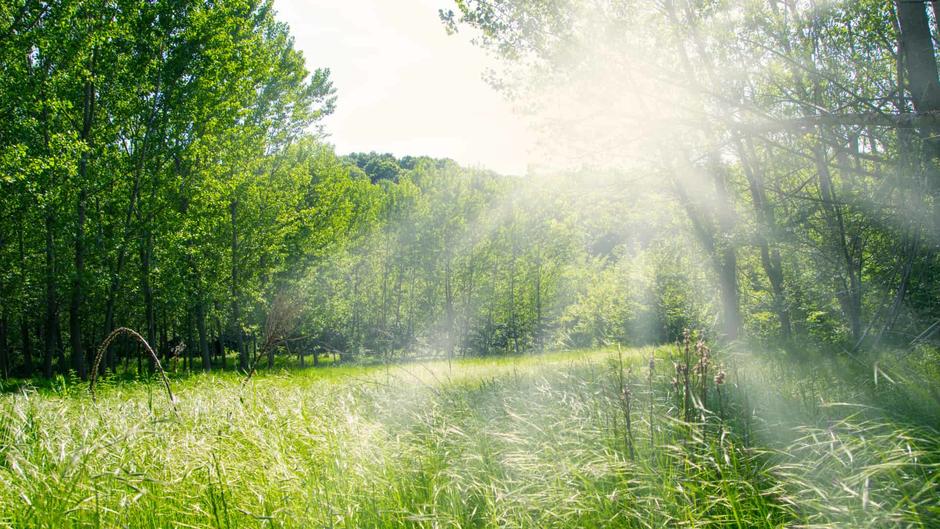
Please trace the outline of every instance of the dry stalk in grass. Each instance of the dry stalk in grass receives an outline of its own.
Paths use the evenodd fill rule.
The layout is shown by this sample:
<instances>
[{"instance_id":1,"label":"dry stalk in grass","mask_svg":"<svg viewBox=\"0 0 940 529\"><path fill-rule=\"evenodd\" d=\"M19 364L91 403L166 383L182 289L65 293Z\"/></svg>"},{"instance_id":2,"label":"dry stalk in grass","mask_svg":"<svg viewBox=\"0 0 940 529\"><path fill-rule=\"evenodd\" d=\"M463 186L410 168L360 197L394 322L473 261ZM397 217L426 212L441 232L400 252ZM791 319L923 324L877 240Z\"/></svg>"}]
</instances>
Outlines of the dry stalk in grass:
<instances>
[{"instance_id":1,"label":"dry stalk in grass","mask_svg":"<svg viewBox=\"0 0 940 529\"><path fill-rule=\"evenodd\" d=\"M683 333L684 363L682 371L684 388L684 421L688 423L692 421L692 412L691 383L690 379L691 361L690 349L691 339L691 331L688 329L684 329Z\"/></svg>"},{"instance_id":2,"label":"dry stalk in grass","mask_svg":"<svg viewBox=\"0 0 940 529\"><path fill-rule=\"evenodd\" d=\"M654 417L654 393L653 382L655 370L655 359L654 354L651 350L648 366L649 415L649 437L650 451L652 452L654 445L654 427L653 423Z\"/></svg>"},{"instance_id":3,"label":"dry stalk in grass","mask_svg":"<svg viewBox=\"0 0 940 529\"><path fill-rule=\"evenodd\" d=\"M97 378L97 372L103 356L107 349L116 337L122 334L129 335L138 341L151 356L160 374L167 393L172 406L176 409L176 402L171 390L169 381L157 355L146 340L138 332L126 327L121 327L112 331L104 340L99 347L92 368L90 375L89 389L93 400L96 396L94 391Z\"/></svg>"},{"instance_id":4,"label":"dry stalk in grass","mask_svg":"<svg viewBox=\"0 0 940 529\"><path fill-rule=\"evenodd\" d=\"M719 423L720 429L720 433L723 432L724 415L723 410L723 398L721 389L726 379L726 373L719 365L719 372L715 375L714 380L718 401Z\"/></svg>"},{"instance_id":5,"label":"dry stalk in grass","mask_svg":"<svg viewBox=\"0 0 940 529\"><path fill-rule=\"evenodd\" d=\"M619 390L618 395L622 411L624 416L625 426L624 438L625 446L631 460L635 460L635 454L631 415L631 403L632 393L629 387L629 383L625 380L622 354L618 343L618 359L619 363L618 376L618 380Z\"/></svg>"}]
</instances>

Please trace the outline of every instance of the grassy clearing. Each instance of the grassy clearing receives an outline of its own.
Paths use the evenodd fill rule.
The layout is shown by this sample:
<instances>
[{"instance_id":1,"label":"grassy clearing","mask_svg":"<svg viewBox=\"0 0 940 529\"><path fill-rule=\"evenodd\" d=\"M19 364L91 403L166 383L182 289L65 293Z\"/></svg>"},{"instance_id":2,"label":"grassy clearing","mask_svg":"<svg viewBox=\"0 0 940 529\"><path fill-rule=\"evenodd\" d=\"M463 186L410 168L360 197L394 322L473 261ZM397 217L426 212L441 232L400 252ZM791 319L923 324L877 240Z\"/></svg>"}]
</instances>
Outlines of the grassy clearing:
<instances>
[{"instance_id":1,"label":"grassy clearing","mask_svg":"<svg viewBox=\"0 0 940 529\"><path fill-rule=\"evenodd\" d=\"M242 390L235 375L202 375L174 382L179 412L174 414L159 386L134 383L103 383L96 405L81 386L4 395L0 401L0 525L15 527L650 527L676 526L781 527L806 526L875 527L936 527L940 434L871 404L877 393L869 388L852 393L856 404L840 404L848 388L816 369L812 376L747 356L726 359L729 380L720 396L713 385L707 395L708 411L695 406L691 422L683 421L684 387L673 385L675 348L656 349L654 377L649 378L649 349L623 353L623 379L629 398L620 389L620 360L616 352L565 353L531 357L417 363L390 367L337 367L260 376Z\"/></svg>"}]
</instances>

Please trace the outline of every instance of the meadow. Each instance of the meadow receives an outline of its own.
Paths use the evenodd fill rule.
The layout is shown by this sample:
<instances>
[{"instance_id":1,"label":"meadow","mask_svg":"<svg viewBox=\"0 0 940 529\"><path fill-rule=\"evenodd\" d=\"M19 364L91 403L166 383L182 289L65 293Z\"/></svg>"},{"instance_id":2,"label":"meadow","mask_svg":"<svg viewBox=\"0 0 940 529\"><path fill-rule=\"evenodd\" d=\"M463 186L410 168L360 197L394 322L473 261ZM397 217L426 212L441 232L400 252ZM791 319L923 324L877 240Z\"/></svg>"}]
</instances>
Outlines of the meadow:
<instances>
[{"instance_id":1,"label":"meadow","mask_svg":"<svg viewBox=\"0 0 940 529\"><path fill-rule=\"evenodd\" d=\"M916 406L930 389L883 367L879 378L858 373L841 361L794 362L779 356L700 350L692 343L687 357L682 345L653 349L603 350L364 367L348 366L260 373L246 385L234 372L173 378L174 406L157 382L103 380L93 401L86 385L62 381L58 387L13 390L0 397L0 527L74 527L346 527L937 527L940 521L938 470L940 435L933 427L937 407Z\"/></svg>"}]
</instances>

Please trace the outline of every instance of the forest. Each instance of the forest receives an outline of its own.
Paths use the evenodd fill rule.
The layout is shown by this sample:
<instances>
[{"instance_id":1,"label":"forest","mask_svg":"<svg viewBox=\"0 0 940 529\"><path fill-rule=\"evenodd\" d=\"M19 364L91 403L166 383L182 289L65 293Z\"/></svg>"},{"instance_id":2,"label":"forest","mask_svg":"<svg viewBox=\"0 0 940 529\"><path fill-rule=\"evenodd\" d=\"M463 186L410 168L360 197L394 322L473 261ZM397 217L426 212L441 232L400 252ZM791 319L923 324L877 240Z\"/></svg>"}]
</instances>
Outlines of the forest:
<instances>
[{"instance_id":1,"label":"forest","mask_svg":"<svg viewBox=\"0 0 940 529\"><path fill-rule=\"evenodd\" d=\"M934 0L460 0L440 3L437 28L485 50L499 65L484 74L494 89L537 121L545 151L523 176L419 153L336 152L327 121L344 99L327 66L301 52L273 0L3 0L0 7L0 527L940 527L940 84L940 8Z\"/></svg>"}]
</instances>

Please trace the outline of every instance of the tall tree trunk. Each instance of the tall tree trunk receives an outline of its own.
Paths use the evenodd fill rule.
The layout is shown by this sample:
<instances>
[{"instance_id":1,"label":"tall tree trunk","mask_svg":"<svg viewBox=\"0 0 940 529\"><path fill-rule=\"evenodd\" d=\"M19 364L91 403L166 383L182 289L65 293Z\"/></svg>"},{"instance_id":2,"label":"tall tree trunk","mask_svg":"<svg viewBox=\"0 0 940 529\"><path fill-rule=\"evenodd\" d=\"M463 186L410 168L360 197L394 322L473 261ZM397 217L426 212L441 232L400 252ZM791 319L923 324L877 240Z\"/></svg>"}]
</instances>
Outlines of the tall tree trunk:
<instances>
[{"instance_id":1,"label":"tall tree trunk","mask_svg":"<svg viewBox=\"0 0 940 529\"><path fill-rule=\"evenodd\" d=\"M211 360L207 336L205 303L201 295L196 304L196 322L199 338L199 346L202 359L202 367L204 371L211 371Z\"/></svg>"},{"instance_id":2,"label":"tall tree trunk","mask_svg":"<svg viewBox=\"0 0 940 529\"><path fill-rule=\"evenodd\" d=\"M187 371L192 371L192 361L194 354L193 352L194 348L193 321L194 315L191 308L187 310L186 319L186 347L184 351L185 353L185 363Z\"/></svg>"},{"instance_id":3,"label":"tall tree trunk","mask_svg":"<svg viewBox=\"0 0 940 529\"><path fill-rule=\"evenodd\" d=\"M0 303L0 374L4 379L8 377L10 349L9 348L9 319L8 315L9 307L7 303ZM0 250L8 244L5 234L0 234ZM7 291L5 283L0 280L0 294Z\"/></svg>"},{"instance_id":4,"label":"tall tree trunk","mask_svg":"<svg viewBox=\"0 0 940 529\"><path fill-rule=\"evenodd\" d=\"M360 263L354 264L354 273L352 281L352 314L349 325L349 332L352 338L351 339L350 347L354 352L358 352L361 348L361 339L359 330L360 326L360 316L359 289L360 273ZM303 358L301 354L301 364L303 367Z\"/></svg>"},{"instance_id":5,"label":"tall tree trunk","mask_svg":"<svg viewBox=\"0 0 940 529\"><path fill-rule=\"evenodd\" d=\"M46 307L44 328L43 369L43 375L48 378L52 376L52 370L53 358L56 353L56 348L59 338L58 306L55 275L56 271L55 249L53 236L54 226L54 217L50 211L45 218L45 257Z\"/></svg>"},{"instance_id":6,"label":"tall tree trunk","mask_svg":"<svg viewBox=\"0 0 940 529\"><path fill-rule=\"evenodd\" d=\"M708 153L709 166L706 171L715 189L716 201L714 207L717 212L707 211L690 200L684 190L680 190L680 195L701 244L706 248L717 276L721 309L721 327L725 340L734 340L738 337L741 327L737 278L737 260L736 249L730 238L734 225L733 208L728 194L727 173L721 165L721 152L713 146ZM666 13L670 20L675 37L676 48L681 62L680 74L684 76L684 83L702 90L708 90L707 86L714 84L715 71L699 28L699 20L691 16L692 10L686 9L687 18L682 21L672 0L665 2ZM703 65L702 71L697 71L685 43L686 31L692 36L695 63ZM693 169L692 158L686 153L679 161L684 165L683 169ZM705 83L699 80L704 73ZM682 184L675 183L678 189Z\"/></svg>"},{"instance_id":7,"label":"tall tree trunk","mask_svg":"<svg viewBox=\"0 0 940 529\"><path fill-rule=\"evenodd\" d=\"M81 379L86 379L86 362L83 345L80 312L83 301L84 257L84 236L86 213L87 187L88 149L91 145L90 138L95 109L96 90L91 79L87 79L84 86L83 109L83 118L80 138L86 147L80 158L78 175L79 185L79 194L77 204L77 220L74 247L75 266L69 311L69 330L72 353L72 366ZM94 52L92 56L91 75L94 75Z\"/></svg>"},{"instance_id":8,"label":"tall tree trunk","mask_svg":"<svg viewBox=\"0 0 940 529\"><path fill-rule=\"evenodd\" d=\"M238 282L239 281L238 256L239 246L237 224L237 213L238 201L236 197L230 204L231 224L232 233L231 244L231 287L233 328L235 329L239 358L239 368L243 370L248 370L248 355L245 346L241 320L241 309L240 304Z\"/></svg>"},{"instance_id":9,"label":"tall tree trunk","mask_svg":"<svg viewBox=\"0 0 940 529\"><path fill-rule=\"evenodd\" d=\"M934 112L940 109L940 82L933 43L929 25L925 2L896 0L898 23L900 27L900 37L904 60L907 65L910 93L915 110L920 113Z\"/></svg>"},{"instance_id":10,"label":"tall tree trunk","mask_svg":"<svg viewBox=\"0 0 940 529\"><path fill-rule=\"evenodd\" d=\"M30 324L28 314L28 303L25 290L20 305L20 329L23 357L23 375L28 377L32 375L33 366L32 363L32 341L30 331ZM24 282L24 272L27 268L25 253L24 236L23 238L24 228L22 218L20 216L20 224L18 232L18 245L20 265L20 271L19 280L22 285Z\"/></svg>"},{"instance_id":11,"label":"tall tree trunk","mask_svg":"<svg viewBox=\"0 0 940 529\"><path fill-rule=\"evenodd\" d=\"M83 185L79 192L77 212L77 222L75 238L75 266L69 310L69 330L72 353L72 366L81 379L86 379L86 364L83 346L80 312L83 301L84 249L85 203L87 196L87 190ZM84 181L87 161L84 153L81 161L80 178Z\"/></svg>"},{"instance_id":12,"label":"tall tree trunk","mask_svg":"<svg viewBox=\"0 0 940 529\"><path fill-rule=\"evenodd\" d=\"M777 225L773 207L767 199L763 178L758 169L756 156L749 140L747 142L737 141L739 156L748 184L756 217L758 222L757 241L760 253L762 266L771 285L773 296L774 310L777 316L781 331L781 336L785 341L791 339L792 329L784 285L784 277L781 257L778 249L771 241L777 230Z\"/></svg>"},{"instance_id":13,"label":"tall tree trunk","mask_svg":"<svg viewBox=\"0 0 940 529\"><path fill-rule=\"evenodd\" d=\"M709 159L709 173L713 181L717 203L717 224L720 236L715 240L721 263L719 273L720 296L723 316L723 330L727 340L732 341L738 338L741 326L739 291L737 279L737 250L732 238L735 222L734 213L728 181L728 172L721 162L720 154L716 151L711 151Z\"/></svg>"},{"instance_id":14,"label":"tall tree trunk","mask_svg":"<svg viewBox=\"0 0 940 529\"><path fill-rule=\"evenodd\" d=\"M454 313L453 292L450 251L447 249L448 254L445 261L445 276L444 280L445 294L445 307L446 329L447 340L446 344L447 350L446 350L449 361L453 358L455 347Z\"/></svg>"},{"instance_id":15,"label":"tall tree trunk","mask_svg":"<svg viewBox=\"0 0 940 529\"><path fill-rule=\"evenodd\" d=\"M404 264L404 258L402 257L399 261L398 270L395 289L396 289L395 295L396 299L395 316L395 324L396 334L401 335L401 320L403 296Z\"/></svg>"},{"instance_id":16,"label":"tall tree trunk","mask_svg":"<svg viewBox=\"0 0 940 529\"><path fill-rule=\"evenodd\" d=\"M133 182L128 204L125 210L123 228L117 244L117 257L115 261L109 264L110 279L106 299L104 335L109 334L115 327L114 317L118 294L121 288L121 274L126 263L128 248L128 239L131 233L133 220L135 211L139 214L138 203L140 199L141 185L144 170L148 159L151 136L154 122L159 112L158 104L164 99L160 97L153 97L153 103L150 109L143 137L140 141L134 141L134 154L140 153L136 157L133 173ZM106 362L113 371L115 365L115 358L109 349L106 353ZM159 92L161 85L161 76L158 72L156 83L155 92Z\"/></svg>"},{"instance_id":17,"label":"tall tree trunk","mask_svg":"<svg viewBox=\"0 0 940 529\"><path fill-rule=\"evenodd\" d=\"M161 306L161 321L159 333L159 339L160 343L159 348L159 354L168 365L170 351L169 351L168 328L168 323L165 302Z\"/></svg>"},{"instance_id":18,"label":"tall tree trunk","mask_svg":"<svg viewBox=\"0 0 940 529\"><path fill-rule=\"evenodd\" d=\"M544 352L543 332L542 295L541 296L542 286L542 255L541 240L537 243L536 268L534 276L535 310L536 314L535 329L535 336L536 348L539 353Z\"/></svg>"},{"instance_id":19,"label":"tall tree trunk","mask_svg":"<svg viewBox=\"0 0 940 529\"><path fill-rule=\"evenodd\" d=\"M50 201L47 205L44 217L45 237L45 294L46 308L43 330L43 375L48 378L52 376L52 362L56 347L59 341L58 300L56 288L56 256L54 242L55 219L54 214L54 204ZM40 115L40 120L43 131L43 146L45 152L49 153L50 143L48 105L43 105ZM55 188L56 184L54 175L49 173L47 194ZM41 90L41 99L46 100L45 84Z\"/></svg>"},{"instance_id":20,"label":"tall tree trunk","mask_svg":"<svg viewBox=\"0 0 940 529\"><path fill-rule=\"evenodd\" d=\"M722 338L729 341L738 338L740 327L740 317L738 305L738 295L736 249L729 241L718 241L720 227L729 221L721 220L716 223L703 208L694 202L678 179L673 178L673 187L692 225L693 232L707 255L717 278ZM687 157L683 157L684 169L688 171L693 170Z\"/></svg>"},{"instance_id":21,"label":"tall tree trunk","mask_svg":"<svg viewBox=\"0 0 940 529\"><path fill-rule=\"evenodd\" d=\"M515 237L514 226L512 226L510 234L511 254L509 269L509 290L510 312L510 329L514 354L518 355L520 351L519 345L517 324L518 324L516 301L515 282L515 264L517 256L517 247ZM514 216L511 222L515 222Z\"/></svg>"},{"instance_id":22,"label":"tall tree trunk","mask_svg":"<svg viewBox=\"0 0 940 529\"><path fill-rule=\"evenodd\" d=\"M114 328L114 318L116 299L116 294L118 286L117 276L112 273L112 279L109 284L108 294L106 299L105 308L105 314L104 333L106 337ZM116 368L116 357L110 346L105 353L105 366L113 372Z\"/></svg>"},{"instance_id":23,"label":"tall tree trunk","mask_svg":"<svg viewBox=\"0 0 940 529\"><path fill-rule=\"evenodd\" d=\"M861 242L859 236L848 233L842 211L842 206L837 203L834 186L823 146L821 141L815 149L815 159L820 196L827 224L831 232L831 237L836 240L837 250L843 262L843 268L837 295L840 306L849 324L853 340L858 345L863 338L863 330L861 309L862 281L861 274L862 260Z\"/></svg>"},{"instance_id":24,"label":"tall tree trunk","mask_svg":"<svg viewBox=\"0 0 940 529\"><path fill-rule=\"evenodd\" d=\"M20 329L23 357L23 372L24 376L31 376L33 373L33 359L32 338L30 332L29 320L25 313L21 314Z\"/></svg>"},{"instance_id":25,"label":"tall tree trunk","mask_svg":"<svg viewBox=\"0 0 940 529\"><path fill-rule=\"evenodd\" d=\"M930 113L940 111L940 84L933 40L929 25L925 2L896 0L897 20L900 32L898 60L906 64L908 86L914 108L919 113ZM940 155L940 131L936 126L918 130L926 148L925 156L931 190L934 197L934 226L935 234L940 234L940 173L935 164ZM935 14L938 7L934 4Z\"/></svg>"},{"instance_id":26,"label":"tall tree trunk","mask_svg":"<svg viewBox=\"0 0 940 529\"><path fill-rule=\"evenodd\" d=\"M146 146L147 142L145 141L134 171L132 191L124 216L124 221L121 238L118 242L117 257L114 262L109 264L109 271L110 279L106 298L105 311L105 322L104 335L110 334L115 327L115 313L118 294L121 288L121 275L127 259L127 243L131 232L133 216L137 208L140 192L140 185L145 159ZM113 371L115 367L115 357L109 349L106 353L106 363Z\"/></svg>"},{"instance_id":27,"label":"tall tree trunk","mask_svg":"<svg viewBox=\"0 0 940 529\"><path fill-rule=\"evenodd\" d=\"M140 252L141 272L141 288L144 298L146 337L149 344L156 344L156 324L152 285L150 280L152 248L153 246L151 230L147 229L142 239ZM155 360L152 358L148 358L148 367L152 372L155 368Z\"/></svg>"},{"instance_id":28,"label":"tall tree trunk","mask_svg":"<svg viewBox=\"0 0 940 529\"><path fill-rule=\"evenodd\" d=\"M222 340L223 328L221 320L218 315L220 308L219 304L216 302L214 306L216 315L214 321L216 336L216 343L217 353L221 361L221 368L223 371L227 370L227 358L224 344Z\"/></svg>"},{"instance_id":29,"label":"tall tree trunk","mask_svg":"<svg viewBox=\"0 0 940 529\"><path fill-rule=\"evenodd\" d=\"M904 239L904 248L902 252L903 261L904 263L901 270L900 279L892 306L887 315L883 326L876 338L873 347L878 345L886 333L892 330L898 319L909 285L914 262L916 258L919 244L920 234L919 229L915 229L913 235L905 234Z\"/></svg>"},{"instance_id":30,"label":"tall tree trunk","mask_svg":"<svg viewBox=\"0 0 940 529\"><path fill-rule=\"evenodd\" d=\"M720 301L722 306L722 329L727 340L732 341L737 339L740 331L741 323L739 308L739 294L737 280L737 264L735 248L726 242L721 250L719 272Z\"/></svg>"},{"instance_id":31,"label":"tall tree trunk","mask_svg":"<svg viewBox=\"0 0 940 529\"><path fill-rule=\"evenodd\" d=\"M0 308L0 374L4 379L8 377L9 369L9 361L8 318L6 305Z\"/></svg>"},{"instance_id":32,"label":"tall tree trunk","mask_svg":"<svg viewBox=\"0 0 940 529\"><path fill-rule=\"evenodd\" d=\"M466 275L465 290L465 298L463 308L461 331L463 337L469 337L470 333L471 323L473 293L475 286L475 267L472 249L468 261L468 265L469 269Z\"/></svg>"}]
</instances>

